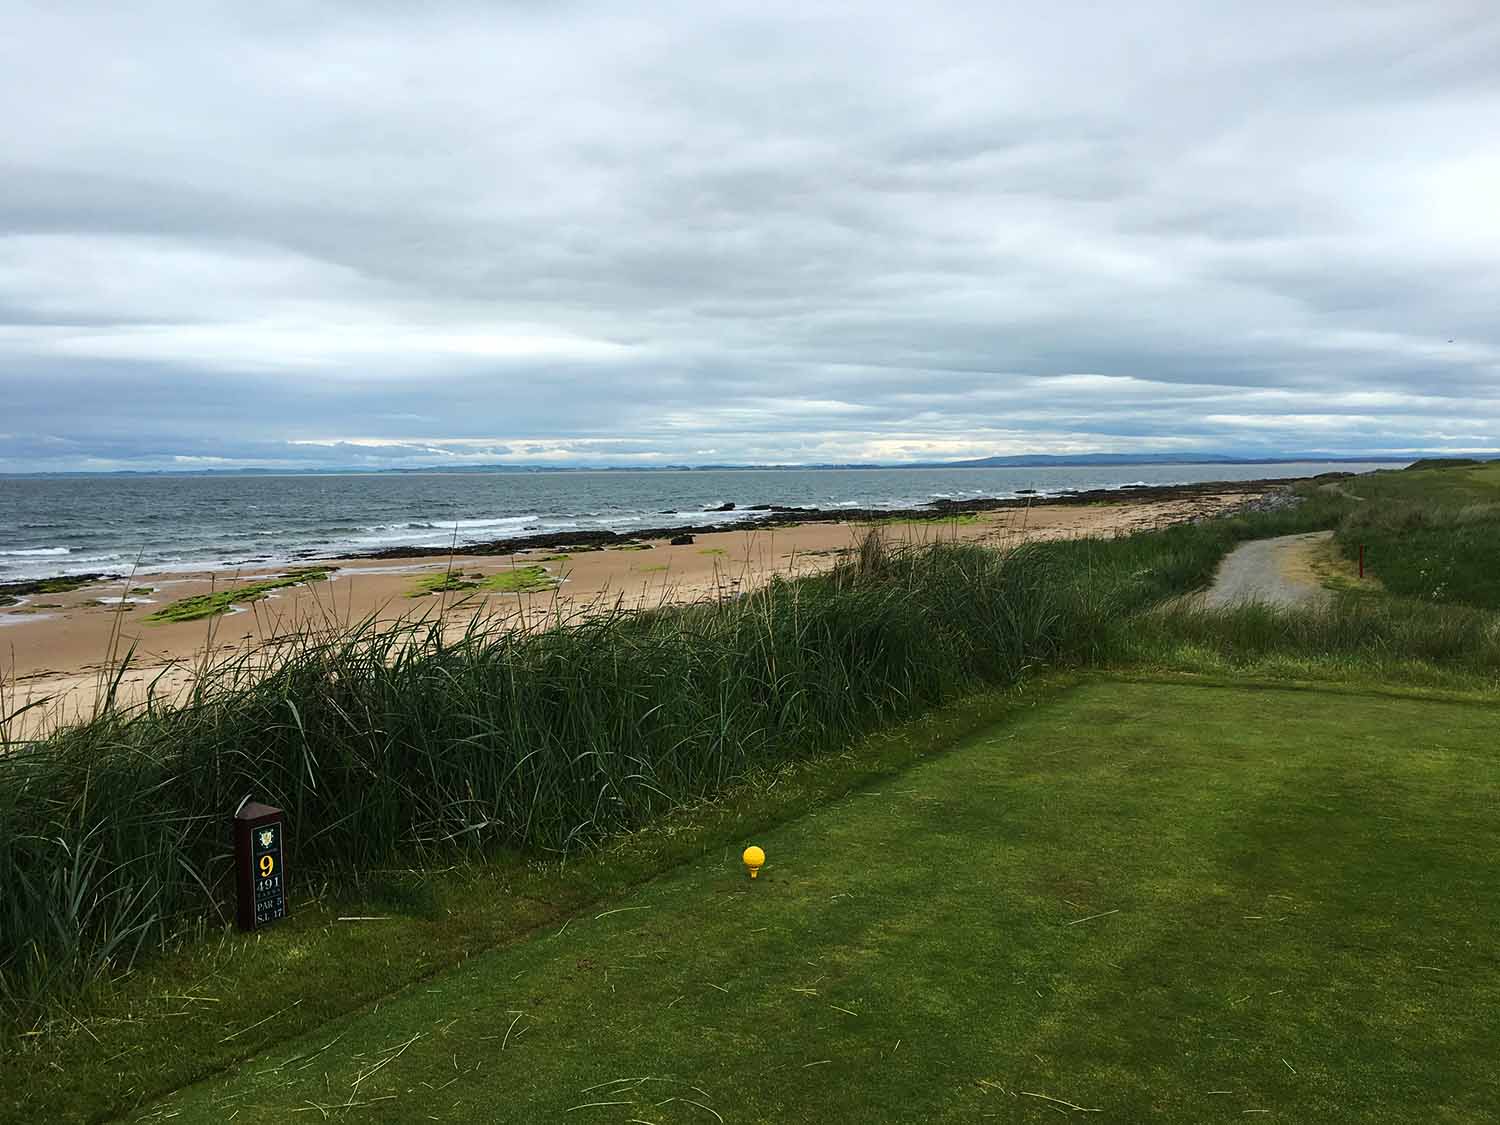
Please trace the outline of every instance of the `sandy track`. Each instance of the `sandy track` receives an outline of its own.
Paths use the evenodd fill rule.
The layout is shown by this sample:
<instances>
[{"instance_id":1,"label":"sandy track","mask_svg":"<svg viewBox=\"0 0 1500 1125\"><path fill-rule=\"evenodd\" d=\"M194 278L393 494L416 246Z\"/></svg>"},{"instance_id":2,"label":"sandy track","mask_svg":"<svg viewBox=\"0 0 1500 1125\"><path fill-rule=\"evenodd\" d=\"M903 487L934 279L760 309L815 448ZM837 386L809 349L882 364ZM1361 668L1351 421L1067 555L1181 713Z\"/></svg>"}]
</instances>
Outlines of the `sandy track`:
<instances>
[{"instance_id":1,"label":"sandy track","mask_svg":"<svg viewBox=\"0 0 1500 1125\"><path fill-rule=\"evenodd\" d=\"M1223 608L1235 605L1256 602L1289 608L1325 605L1331 596L1311 566L1332 536L1332 532L1324 531L1252 541L1239 546L1223 560L1213 585L1201 598L1204 608Z\"/></svg>"}]
</instances>

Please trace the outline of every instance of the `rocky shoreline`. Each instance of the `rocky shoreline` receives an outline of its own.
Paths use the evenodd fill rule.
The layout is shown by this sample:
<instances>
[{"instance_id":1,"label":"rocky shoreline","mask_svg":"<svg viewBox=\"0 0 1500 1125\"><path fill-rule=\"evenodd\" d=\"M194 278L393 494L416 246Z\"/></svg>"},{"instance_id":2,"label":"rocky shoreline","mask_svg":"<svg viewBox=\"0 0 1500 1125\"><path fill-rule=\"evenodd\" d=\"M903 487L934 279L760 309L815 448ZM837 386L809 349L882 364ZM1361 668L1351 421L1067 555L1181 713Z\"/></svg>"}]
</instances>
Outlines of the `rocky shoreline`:
<instances>
[{"instance_id":1,"label":"rocky shoreline","mask_svg":"<svg viewBox=\"0 0 1500 1125\"><path fill-rule=\"evenodd\" d=\"M125 576L116 573L93 572L84 574L67 575L0 583L0 608L17 604L21 598L35 595L67 593L92 584L120 579Z\"/></svg>"},{"instance_id":2,"label":"rocky shoreline","mask_svg":"<svg viewBox=\"0 0 1500 1125\"><path fill-rule=\"evenodd\" d=\"M528 550L597 549L682 536L768 529L802 524L943 519L999 510L1024 508L1034 505L1084 505L1107 502L1178 500L1238 493L1254 496L1276 491L1286 492L1303 478L1276 478L1245 481L1209 482L1175 485L1145 485L1004 498L978 498L971 500L937 500L916 508L888 509L827 509L761 505L738 510L756 513L757 519L639 529L624 534L603 530L541 533L449 547L399 546L339 557L354 559L395 560L457 555L472 556L508 555ZM735 508L725 507L710 510L717 513ZM1330 478L1352 475L1331 473Z\"/></svg>"},{"instance_id":3,"label":"rocky shoreline","mask_svg":"<svg viewBox=\"0 0 1500 1125\"><path fill-rule=\"evenodd\" d=\"M1291 486L1306 480L1330 481L1351 477L1351 473L1331 473L1312 478L1276 478L1169 485L1145 485L999 498L978 498L970 500L938 500L913 508L848 508L826 509L764 504L740 509L731 504L705 511L705 516L735 511L753 513L753 519L638 529L624 533L601 530L580 530L532 534L457 546L395 546L368 552L328 555L318 552L296 552L293 557L298 563L313 559L392 560L444 557L453 554L468 556L508 555L530 550L599 549L678 537L824 523L866 523L884 521L929 521L1039 505L1069 505L1174 500L1240 494L1263 499L1246 501L1246 507L1276 505L1292 501ZM13 605L24 596L68 590L90 583L122 579L122 574L96 573L0 583L0 606Z\"/></svg>"}]
</instances>

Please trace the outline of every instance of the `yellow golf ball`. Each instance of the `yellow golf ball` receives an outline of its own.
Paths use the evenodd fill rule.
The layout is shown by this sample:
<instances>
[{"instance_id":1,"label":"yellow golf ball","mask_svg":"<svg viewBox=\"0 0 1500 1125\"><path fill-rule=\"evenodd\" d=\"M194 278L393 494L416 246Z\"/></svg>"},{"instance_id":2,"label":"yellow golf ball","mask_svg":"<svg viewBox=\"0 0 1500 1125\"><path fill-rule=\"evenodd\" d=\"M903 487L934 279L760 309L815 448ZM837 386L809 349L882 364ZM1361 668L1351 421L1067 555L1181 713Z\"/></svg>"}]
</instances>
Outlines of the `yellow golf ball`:
<instances>
[{"instance_id":1,"label":"yellow golf ball","mask_svg":"<svg viewBox=\"0 0 1500 1125\"><path fill-rule=\"evenodd\" d=\"M742 857L744 863L753 873L765 863L765 853L760 847L752 845L744 850Z\"/></svg>"}]
</instances>

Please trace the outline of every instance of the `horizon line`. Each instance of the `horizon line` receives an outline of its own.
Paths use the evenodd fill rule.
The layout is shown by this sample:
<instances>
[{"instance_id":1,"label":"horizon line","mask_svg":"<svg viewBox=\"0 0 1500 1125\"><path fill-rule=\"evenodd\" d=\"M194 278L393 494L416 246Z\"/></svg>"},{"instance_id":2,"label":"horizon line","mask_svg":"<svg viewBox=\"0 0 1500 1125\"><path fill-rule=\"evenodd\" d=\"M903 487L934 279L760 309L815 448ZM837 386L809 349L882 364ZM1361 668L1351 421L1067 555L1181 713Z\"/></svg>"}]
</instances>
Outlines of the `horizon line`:
<instances>
[{"instance_id":1,"label":"horizon line","mask_svg":"<svg viewBox=\"0 0 1500 1125\"><path fill-rule=\"evenodd\" d=\"M489 462L461 465L439 463L408 466L319 465L306 467L250 465L213 467L190 467L0 470L0 478L97 476L254 475L372 475L397 473L568 472L771 471L1003 468L1159 465L1238 465L1306 463L1404 463L1432 459L1500 460L1499 451L1457 453L1433 451L1395 454L1387 452L1362 454L1307 452L1257 456L1214 453L1186 455L1135 453L1035 454L998 455L949 461L861 462L677 462L650 465L609 463Z\"/></svg>"}]
</instances>

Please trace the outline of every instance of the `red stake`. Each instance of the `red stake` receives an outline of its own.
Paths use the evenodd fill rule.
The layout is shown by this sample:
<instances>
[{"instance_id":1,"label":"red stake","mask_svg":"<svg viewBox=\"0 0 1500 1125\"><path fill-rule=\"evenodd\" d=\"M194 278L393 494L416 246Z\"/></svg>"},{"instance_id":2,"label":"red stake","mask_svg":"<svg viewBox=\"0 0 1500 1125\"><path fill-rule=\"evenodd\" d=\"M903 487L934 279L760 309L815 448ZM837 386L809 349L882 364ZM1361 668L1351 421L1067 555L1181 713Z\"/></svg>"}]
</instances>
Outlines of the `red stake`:
<instances>
[{"instance_id":1,"label":"red stake","mask_svg":"<svg viewBox=\"0 0 1500 1125\"><path fill-rule=\"evenodd\" d=\"M1362 581L1365 576L1365 547L1362 543L1359 548L1359 577Z\"/></svg>"}]
</instances>

